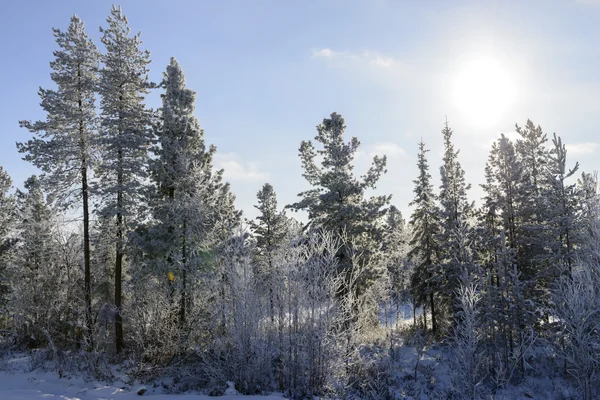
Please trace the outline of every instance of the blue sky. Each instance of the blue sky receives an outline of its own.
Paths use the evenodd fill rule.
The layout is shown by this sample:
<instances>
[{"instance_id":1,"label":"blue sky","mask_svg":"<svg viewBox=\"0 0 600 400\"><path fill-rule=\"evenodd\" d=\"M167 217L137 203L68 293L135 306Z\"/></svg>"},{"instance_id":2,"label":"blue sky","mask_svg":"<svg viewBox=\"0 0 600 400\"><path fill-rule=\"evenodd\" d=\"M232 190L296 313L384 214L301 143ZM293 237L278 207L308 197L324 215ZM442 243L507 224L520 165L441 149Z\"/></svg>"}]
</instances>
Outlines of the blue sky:
<instances>
[{"instance_id":1,"label":"blue sky","mask_svg":"<svg viewBox=\"0 0 600 400\"><path fill-rule=\"evenodd\" d=\"M300 141L314 138L317 124L335 110L346 118L348 136L357 136L362 144L356 163L357 174L366 171L372 154L388 154L388 174L382 178L377 193L393 193L393 204L406 212L416 174L416 145L422 136L430 149L429 159L437 186L442 152L441 130L446 116L455 133L454 139L473 189L469 196L478 202L489 145L502 132L509 133L530 118L550 135L555 131L568 146L570 162L579 161L583 170L590 171L600 168L600 72L600 0L526 1L439 1L417 2L387 0L255 1L162 1L120 1L134 31L142 31L143 47L151 51L151 80L159 81L171 55L177 58L186 73L188 86L197 92L197 113L208 142L218 146L217 167L224 167L240 206L250 218L255 216L256 193L265 181L274 185L281 206L294 202L298 193L306 188L297 154ZM66 29L71 15L77 13L100 48L98 27L104 26L112 1L26 1L1 1L0 21L1 49L0 76L4 77L0 108L0 163L10 174L18 187L35 169L17 153L14 142L27 140L31 134L18 127L18 120L43 118L37 94L38 87L51 87L49 62L56 47L51 28ZM484 74L464 67L483 57L492 67ZM494 120L481 125L475 117L483 112L490 112ZM148 97L149 106L159 107L159 92ZM458 95L469 98L468 105L455 103ZM480 99L478 95L482 83L487 88Z\"/></svg>"}]
</instances>

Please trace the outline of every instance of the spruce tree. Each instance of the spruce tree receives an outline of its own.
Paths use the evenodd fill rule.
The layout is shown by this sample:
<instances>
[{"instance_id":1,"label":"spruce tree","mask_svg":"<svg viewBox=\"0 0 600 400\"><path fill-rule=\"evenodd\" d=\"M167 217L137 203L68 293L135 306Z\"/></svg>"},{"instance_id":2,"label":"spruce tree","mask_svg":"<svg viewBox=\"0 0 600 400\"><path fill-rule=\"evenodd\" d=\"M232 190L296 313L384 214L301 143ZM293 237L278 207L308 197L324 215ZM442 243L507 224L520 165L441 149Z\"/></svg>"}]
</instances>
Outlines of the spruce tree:
<instances>
[{"instance_id":1,"label":"spruce tree","mask_svg":"<svg viewBox=\"0 0 600 400\"><path fill-rule=\"evenodd\" d=\"M419 149L417 165L419 173L417 179L413 180L415 197L409 205L415 207L409 221L412 228L412 236L409 243L411 248L408 254L415 264L415 269L411 279L413 295L417 303L426 307L428 301L431 313L432 325L432 330L435 334L437 327L435 299L440 286L440 280L438 268L440 247L438 241L440 225L439 220L439 213L429 171L429 165L425 154L430 150L425 148L425 144L422 140L419 144Z\"/></svg>"},{"instance_id":2,"label":"spruce tree","mask_svg":"<svg viewBox=\"0 0 600 400\"><path fill-rule=\"evenodd\" d=\"M277 210L277 199L275 191L271 184L265 183L261 189L257 194L258 205L254 206L261 212L256 218L256 222L253 221L250 223L257 240L257 247L261 252L261 256L268 265L272 265L272 253L278 245L282 243L286 235L286 221L285 212Z\"/></svg>"},{"instance_id":3,"label":"spruce tree","mask_svg":"<svg viewBox=\"0 0 600 400\"><path fill-rule=\"evenodd\" d=\"M149 60L149 52L140 50L140 33L132 36L127 19L123 14L120 7L113 6L107 19L108 27L100 30L103 34L101 40L107 51L102 57L103 67L100 71L101 119L101 163L99 167L99 173L102 183L100 187L104 202L103 215L114 216L116 220L115 237L115 341L117 354L124 348L122 320L122 293L123 261L125 253L125 242L129 228L133 223L144 198L143 185L147 175L148 153L151 137L151 113L144 104L144 97L151 85L147 77Z\"/></svg>"},{"instance_id":4,"label":"spruce tree","mask_svg":"<svg viewBox=\"0 0 600 400\"><path fill-rule=\"evenodd\" d=\"M47 115L45 121L20 121L20 125L36 135L31 141L17 144L19 151L26 154L24 159L31 162L45 173L43 177L46 188L65 206L81 207L83 215L83 235L85 303L85 325L89 346L93 348L92 335L92 316L90 250L90 172L97 143L97 119L95 101L99 55L97 48L85 32L84 25L80 18L74 15L66 32L54 28L54 33L59 49L54 52L55 60L50 63L52 69L51 78L58 85L56 89L40 89L41 105Z\"/></svg>"},{"instance_id":5,"label":"spruce tree","mask_svg":"<svg viewBox=\"0 0 600 400\"><path fill-rule=\"evenodd\" d=\"M440 168L441 182L439 197L440 209L440 236L438 240L444 244L441 256L441 272L443 276L442 289L443 299L453 315L457 310L454 301L460 283L459 279L462 273L462 266L469 261L463 258L465 252L460 249L465 242L465 236L473 235L468 228L469 221L473 214L473 204L467 200L467 191L471 188L465 178L465 172L458 159L459 150L455 150L452 141L453 132L446 121L445 125L442 131L444 142L444 149L443 164Z\"/></svg>"},{"instance_id":6,"label":"spruce tree","mask_svg":"<svg viewBox=\"0 0 600 400\"><path fill-rule=\"evenodd\" d=\"M263 282L268 289L270 315L272 322L274 319L274 295L272 279L280 275L274 270L279 267L275 265L274 260L276 250L283 244L287 234L288 228L287 220L284 212L277 209L277 201L276 194L272 185L266 182L257 194L258 204L254 206L261 212L256 218L256 222L251 221L250 224L256 238L256 261L258 269L257 274L259 281Z\"/></svg>"},{"instance_id":7,"label":"spruce tree","mask_svg":"<svg viewBox=\"0 0 600 400\"><path fill-rule=\"evenodd\" d=\"M397 321L398 321L399 307L412 299L410 292L411 265L408 260L409 242L411 234L401 213L394 205L391 205L383 223L384 231L383 251L389 279L391 287L391 296L396 308Z\"/></svg>"}]
</instances>

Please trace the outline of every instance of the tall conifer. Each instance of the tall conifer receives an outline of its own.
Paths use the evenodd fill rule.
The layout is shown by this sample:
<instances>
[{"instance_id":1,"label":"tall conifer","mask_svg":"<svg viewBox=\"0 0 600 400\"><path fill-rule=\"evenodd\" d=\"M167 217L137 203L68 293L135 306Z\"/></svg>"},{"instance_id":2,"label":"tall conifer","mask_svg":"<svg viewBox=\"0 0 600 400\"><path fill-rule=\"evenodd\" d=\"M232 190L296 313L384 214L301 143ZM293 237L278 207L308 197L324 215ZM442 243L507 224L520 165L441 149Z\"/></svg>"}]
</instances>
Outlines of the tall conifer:
<instances>
[{"instance_id":1,"label":"tall conifer","mask_svg":"<svg viewBox=\"0 0 600 400\"><path fill-rule=\"evenodd\" d=\"M30 161L44 172L43 180L47 189L65 206L81 207L83 216L83 231L85 322L88 344L93 348L92 337L91 262L90 249L90 173L97 146L97 119L95 101L99 55L97 48L87 35L83 23L80 18L74 15L66 32L54 28L54 33L59 49L54 52L55 60L50 63L52 69L51 78L57 84L57 89L40 89L41 105L47 115L45 120L36 122L20 121L20 125L36 135L31 141L17 144L19 151L26 154L24 159Z\"/></svg>"},{"instance_id":2,"label":"tall conifer","mask_svg":"<svg viewBox=\"0 0 600 400\"><path fill-rule=\"evenodd\" d=\"M144 197L143 186L147 177L148 157L148 150L151 140L151 113L144 103L144 98L151 86L147 76L150 53L140 49L140 33L132 35L128 22L120 7L113 6L107 19L108 27L100 30L103 34L101 40L107 50L102 59L103 67L100 71L101 121L101 162L99 170L101 181L100 187L104 202L103 215L114 217L116 221L115 240L115 337L117 354L124 348L124 340L122 322L122 293L123 261L125 253L125 244L129 227L134 223Z\"/></svg>"}]
</instances>

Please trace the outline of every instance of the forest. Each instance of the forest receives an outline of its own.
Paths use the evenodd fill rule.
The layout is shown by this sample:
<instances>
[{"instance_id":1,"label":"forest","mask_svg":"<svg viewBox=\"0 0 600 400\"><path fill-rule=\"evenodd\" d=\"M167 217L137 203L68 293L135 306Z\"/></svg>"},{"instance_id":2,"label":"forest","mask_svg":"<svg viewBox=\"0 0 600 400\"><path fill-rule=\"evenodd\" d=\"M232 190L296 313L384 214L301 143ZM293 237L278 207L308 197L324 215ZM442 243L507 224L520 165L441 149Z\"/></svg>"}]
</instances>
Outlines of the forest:
<instances>
[{"instance_id":1,"label":"forest","mask_svg":"<svg viewBox=\"0 0 600 400\"><path fill-rule=\"evenodd\" d=\"M114 381L114 365L141 383L161 382L165 390L175 393L197 390L215 397L233 391L246 395L281 393L288 398L413 399L516 398L519 386L529 382L561 382L564 397L588 400L600 397L600 202L597 173L580 171L578 162L567 158L566 145L558 134L549 135L531 121L517 122L515 139L502 134L489 149L481 202L468 198L471 187L460 160L467 156L454 147L452 125L440 115L440 133L426 134L427 141L443 143L442 167L432 172L425 137L414 149L418 159L412 180L411 214L404 217L390 195L370 195L387 169L386 155L374 156L367 172L359 177L353 169L360 139L345 136L345 118L334 111L305 132L315 136L299 143L298 160L310 189L300 192L295 204L279 205L274 186L266 182L256 196L257 219L249 220L234 206L235 195L213 161L218 148L205 142L203 129L195 114L196 91L187 87L182 66L172 57L159 83L149 81L150 52L143 48L140 34L134 34L121 8L114 5L101 32L100 47L89 38L81 18L73 16L66 30L54 29L56 48L49 68L54 87L39 89L42 121L22 120L15 150L41 171L18 187L0 166L0 346L3 353L30 352L39 367L49 368L63 378L77 374L94 380ZM151 91L160 92L162 107L151 110L145 99ZM298 221L296 212L307 213L307 222Z\"/></svg>"}]
</instances>

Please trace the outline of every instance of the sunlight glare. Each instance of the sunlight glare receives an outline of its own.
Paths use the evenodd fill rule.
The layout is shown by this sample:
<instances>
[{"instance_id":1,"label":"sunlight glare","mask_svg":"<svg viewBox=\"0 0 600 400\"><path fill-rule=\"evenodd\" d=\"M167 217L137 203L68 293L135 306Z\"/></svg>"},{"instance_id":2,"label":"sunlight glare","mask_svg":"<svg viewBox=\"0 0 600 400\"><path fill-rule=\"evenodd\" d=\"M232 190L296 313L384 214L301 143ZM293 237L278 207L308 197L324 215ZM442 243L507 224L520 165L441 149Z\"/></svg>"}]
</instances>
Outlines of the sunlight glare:
<instances>
[{"instance_id":1,"label":"sunlight glare","mask_svg":"<svg viewBox=\"0 0 600 400\"><path fill-rule=\"evenodd\" d=\"M505 113L513 104L516 98L516 86L512 74L496 60L490 57L480 56L471 59L460 68L453 82L452 95L452 103L463 116L468 123L481 128L490 127L499 123Z\"/></svg>"}]
</instances>

